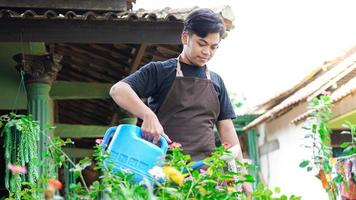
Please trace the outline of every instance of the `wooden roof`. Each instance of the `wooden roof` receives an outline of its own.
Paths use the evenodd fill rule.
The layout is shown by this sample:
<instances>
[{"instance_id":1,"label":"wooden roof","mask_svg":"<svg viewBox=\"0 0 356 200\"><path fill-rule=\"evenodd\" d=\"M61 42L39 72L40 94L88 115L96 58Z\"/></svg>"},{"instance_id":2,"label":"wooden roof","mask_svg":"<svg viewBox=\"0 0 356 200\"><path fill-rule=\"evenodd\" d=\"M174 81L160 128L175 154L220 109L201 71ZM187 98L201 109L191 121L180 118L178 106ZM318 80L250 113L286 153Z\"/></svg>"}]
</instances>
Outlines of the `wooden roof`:
<instances>
[{"instance_id":1,"label":"wooden roof","mask_svg":"<svg viewBox=\"0 0 356 200\"><path fill-rule=\"evenodd\" d=\"M349 82L352 78L356 76L356 46L355 46L343 54L319 67L315 70L301 82L292 88L282 93L278 96L258 106L253 111L248 112L251 113L263 112L263 114L245 127L244 130L247 130L264 122L283 115L299 103L305 101L310 101L314 97L326 92L334 93L336 89L335 86L341 87L343 85ZM354 89L351 89L344 94L338 95L334 95L335 100L343 97Z\"/></svg>"},{"instance_id":2,"label":"wooden roof","mask_svg":"<svg viewBox=\"0 0 356 200\"><path fill-rule=\"evenodd\" d=\"M182 49L180 38L184 18L195 8L177 9L166 8L161 10L115 11L91 10L49 9L39 8L35 9L19 8L0 8L0 41L13 42L20 42L35 41L44 42L48 53L62 56L60 63L62 67L52 87L51 96L55 104L55 124L62 124L100 125L104 126L117 125L121 119L129 114L122 110L113 102L108 93L110 86L137 70L148 62L162 60L178 56ZM234 20L230 6L212 9L221 15L229 32L233 27L232 20Z\"/></svg>"},{"instance_id":3,"label":"wooden roof","mask_svg":"<svg viewBox=\"0 0 356 200\"><path fill-rule=\"evenodd\" d=\"M179 9L174 9L168 8L161 10L115 11L96 11L74 10L58 10L11 8L0 8L0 41L13 42L61 42L84 43L125 43L138 44L142 43L161 44L180 44L180 34L182 30L184 18L195 8ZM224 21L227 30L233 29L233 15L230 6L219 7L212 10L220 14Z\"/></svg>"},{"instance_id":4,"label":"wooden roof","mask_svg":"<svg viewBox=\"0 0 356 200\"><path fill-rule=\"evenodd\" d=\"M178 56L181 51L182 45L164 45L154 44L150 45L124 44L84 44L62 43L47 43L46 45L50 52L64 56L61 62L62 68L53 86L60 81L64 81L76 84L76 82L83 83L102 83L110 86L137 70L140 67L151 61L163 60ZM69 98L62 99L58 98L56 101L58 114L57 119L57 123L81 124L110 125L118 124L118 120L127 114L118 108L108 95L108 90L106 90L108 96L103 96L96 99L73 99ZM83 89L90 89L84 85Z\"/></svg>"}]
</instances>

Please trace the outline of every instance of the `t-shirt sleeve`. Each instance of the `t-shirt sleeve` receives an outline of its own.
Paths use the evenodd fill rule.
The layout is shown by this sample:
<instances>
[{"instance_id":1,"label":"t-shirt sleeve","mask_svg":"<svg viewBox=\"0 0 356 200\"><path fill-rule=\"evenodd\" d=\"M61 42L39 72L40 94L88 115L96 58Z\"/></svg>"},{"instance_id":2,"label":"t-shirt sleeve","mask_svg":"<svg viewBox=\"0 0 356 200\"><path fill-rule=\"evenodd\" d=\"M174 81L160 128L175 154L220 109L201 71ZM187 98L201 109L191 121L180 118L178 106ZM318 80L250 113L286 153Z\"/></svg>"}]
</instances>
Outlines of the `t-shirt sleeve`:
<instances>
[{"instance_id":1,"label":"t-shirt sleeve","mask_svg":"<svg viewBox=\"0 0 356 200\"><path fill-rule=\"evenodd\" d=\"M136 93L140 98L146 98L152 95L156 90L158 86L157 84L158 80L158 68L157 63L151 62L142 67L138 70L132 74L124 78L122 81L130 85L131 87Z\"/></svg>"},{"instance_id":2,"label":"t-shirt sleeve","mask_svg":"<svg viewBox=\"0 0 356 200\"><path fill-rule=\"evenodd\" d=\"M218 76L218 81L220 89L218 97L220 102L220 113L218 118L218 122L219 121L227 119L232 119L236 118L236 114L235 113L230 99L224 83L220 76Z\"/></svg>"}]
</instances>

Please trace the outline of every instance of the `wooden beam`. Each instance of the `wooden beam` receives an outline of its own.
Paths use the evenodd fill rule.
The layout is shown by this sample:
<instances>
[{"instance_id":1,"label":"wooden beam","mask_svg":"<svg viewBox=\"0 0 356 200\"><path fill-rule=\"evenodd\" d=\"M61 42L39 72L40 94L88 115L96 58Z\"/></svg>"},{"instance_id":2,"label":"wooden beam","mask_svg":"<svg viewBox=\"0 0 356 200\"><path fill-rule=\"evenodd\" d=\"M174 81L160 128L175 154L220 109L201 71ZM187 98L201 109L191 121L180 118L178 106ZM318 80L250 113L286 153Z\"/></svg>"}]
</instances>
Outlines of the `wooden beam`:
<instances>
[{"instance_id":1,"label":"wooden beam","mask_svg":"<svg viewBox=\"0 0 356 200\"><path fill-rule=\"evenodd\" d=\"M61 102L61 107L60 105L61 110L61 114L64 113L68 113L69 115L74 117L80 119L81 122L77 123L80 124L84 121L88 124L108 124L109 122L107 118L108 114L106 116L101 109L92 109L88 108L86 104L83 104L83 106L80 105L82 104L74 103L71 101L64 101L66 102Z\"/></svg>"},{"instance_id":2,"label":"wooden beam","mask_svg":"<svg viewBox=\"0 0 356 200\"><path fill-rule=\"evenodd\" d=\"M141 44L139 47L139 49L136 53L134 60L134 61L131 67L130 74L134 73L137 70L140 65L146 49L147 45L148 44Z\"/></svg>"},{"instance_id":3,"label":"wooden beam","mask_svg":"<svg viewBox=\"0 0 356 200\"><path fill-rule=\"evenodd\" d=\"M113 20L109 21L101 20L75 20L53 19L44 19L2 18L0 20L0 42L30 42L43 42L62 43L66 42L81 43L104 43L108 44L117 43L123 43L140 44L144 43L157 44L181 44L180 36L183 26L183 22L177 21L159 21L155 22L139 21L135 21Z\"/></svg>"},{"instance_id":4,"label":"wooden beam","mask_svg":"<svg viewBox=\"0 0 356 200\"><path fill-rule=\"evenodd\" d=\"M102 80L103 80L111 82L117 82L119 76L116 76L116 77L106 71L104 67L101 68L103 69L98 70L98 68L94 65L90 63L83 62L83 61L74 57L71 57L69 61L67 62L68 64L69 65L75 68L75 66L77 66L79 67L79 71L83 70L90 71L90 74L95 74L95 78L101 77L99 78ZM85 75L85 74L86 73L82 74Z\"/></svg>"},{"instance_id":5,"label":"wooden beam","mask_svg":"<svg viewBox=\"0 0 356 200\"><path fill-rule=\"evenodd\" d=\"M170 48L165 45L166 46L161 45L157 47L157 51L162 52L163 52L172 56L173 58L173 56L177 57L180 53L179 51L176 51Z\"/></svg>"},{"instance_id":6,"label":"wooden beam","mask_svg":"<svg viewBox=\"0 0 356 200\"><path fill-rule=\"evenodd\" d=\"M57 136L63 138L102 138L109 127L109 126L89 125L69 124L55 124L54 136Z\"/></svg>"},{"instance_id":7,"label":"wooden beam","mask_svg":"<svg viewBox=\"0 0 356 200\"><path fill-rule=\"evenodd\" d=\"M77 148L61 148L69 157L73 158L77 158L92 157L92 156L94 152L94 150L93 149Z\"/></svg>"},{"instance_id":8,"label":"wooden beam","mask_svg":"<svg viewBox=\"0 0 356 200\"><path fill-rule=\"evenodd\" d=\"M73 60L80 60L87 61L90 65L90 66L95 68L99 70L103 70L105 69L107 72L108 73L115 76L120 76L123 74L125 74L125 70L120 67L115 66L111 66L108 62L101 60L95 59L90 57L89 55L80 53L70 48L59 45L61 44L56 44L55 47L55 52L61 55L71 56L70 57L70 61ZM107 66L105 68L102 66Z\"/></svg>"},{"instance_id":9,"label":"wooden beam","mask_svg":"<svg viewBox=\"0 0 356 200\"><path fill-rule=\"evenodd\" d=\"M107 99L111 98L109 94L109 91L112 85L113 84L101 83L80 82L64 81L54 81L52 85L52 87L50 93L51 98L55 100L74 99Z\"/></svg>"},{"instance_id":10,"label":"wooden beam","mask_svg":"<svg viewBox=\"0 0 356 200\"><path fill-rule=\"evenodd\" d=\"M87 45L83 44L70 45L66 44L61 44L61 46L67 47L76 51L82 54L86 54L95 59L98 59L103 60L109 63L113 66L128 66L128 64L127 62L120 61L120 59L118 59L105 52L99 51L98 50L94 51L93 52L93 48L91 48ZM126 59L124 60L126 61Z\"/></svg>"},{"instance_id":11,"label":"wooden beam","mask_svg":"<svg viewBox=\"0 0 356 200\"><path fill-rule=\"evenodd\" d=\"M121 60L125 60L127 64L128 63L132 62L129 54L127 57L127 54L125 55L120 54L115 48L111 47L103 46L106 44L89 44L89 45L91 48L99 50L106 53L106 54L110 55L116 59Z\"/></svg>"}]
</instances>

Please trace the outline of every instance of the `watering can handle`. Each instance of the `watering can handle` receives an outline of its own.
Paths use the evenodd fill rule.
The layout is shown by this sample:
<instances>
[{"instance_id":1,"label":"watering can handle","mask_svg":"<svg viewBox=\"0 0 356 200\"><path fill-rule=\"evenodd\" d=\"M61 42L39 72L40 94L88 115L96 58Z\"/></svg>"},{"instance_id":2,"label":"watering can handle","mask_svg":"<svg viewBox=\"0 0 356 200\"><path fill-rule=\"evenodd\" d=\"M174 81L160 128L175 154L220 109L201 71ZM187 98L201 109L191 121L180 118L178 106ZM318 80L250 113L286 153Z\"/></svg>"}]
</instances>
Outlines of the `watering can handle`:
<instances>
[{"instance_id":1,"label":"watering can handle","mask_svg":"<svg viewBox=\"0 0 356 200\"><path fill-rule=\"evenodd\" d=\"M108 143L111 137L115 132L117 127L115 126L110 128L106 131L106 132L103 139L102 145L105 150L108 145Z\"/></svg>"},{"instance_id":2,"label":"watering can handle","mask_svg":"<svg viewBox=\"0 0 356 200\"><path fill-rule=\"evenodd\" d=\"M200 160L198 161L194 161L194 162L191 167L193 170L194 170L198 168L203 166L204 164L204 160ZM182 171L183 173L187 173L188 172L186 168L185 167Z\"/></svg>"},{"instance_id":3,"label":"watering can handle","mask_svg":"<svg viewBox=\"0 0 356 200\"><path fill-rule=\"evenodd\" d=\"M162 136L160 136L159 142L160 140L161 147L160 147L163 152L167 152L168 147L168 143L164 137Z\"/></svg>"},{"instance_id":4,"label":"watering can handle","mask_svg":"<svg viewBox=\"0 0 356 200\"><path fill-rule=\"evenodd\" d=\"M204 160L198 160L200 161L195 161L191 167L193 168L191 169L196 169L204 165Z\"/></svg>"}]
</instances>

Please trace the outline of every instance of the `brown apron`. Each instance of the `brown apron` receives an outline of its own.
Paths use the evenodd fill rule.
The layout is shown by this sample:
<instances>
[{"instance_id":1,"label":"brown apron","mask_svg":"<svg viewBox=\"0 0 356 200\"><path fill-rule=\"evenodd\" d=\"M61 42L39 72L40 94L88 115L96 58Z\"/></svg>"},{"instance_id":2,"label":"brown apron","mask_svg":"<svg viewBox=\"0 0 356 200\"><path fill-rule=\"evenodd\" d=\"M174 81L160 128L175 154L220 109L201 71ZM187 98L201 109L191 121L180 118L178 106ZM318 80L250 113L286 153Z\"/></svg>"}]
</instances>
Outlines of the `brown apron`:
<instances>
[{"instance_id":1,"label":"brown apron","mask_svg":"<svg viewBox=\"0 0 356 200\"><path fill-rule=\"evenodd\" d=\"M164 129L165 133L169 136L172 141L182 144L183 152L191 156L191 160L195 161L203 159L211 154L215 148L215 137L213 133L213 127L217 120L220 110L220 106L217 94L212 83L208 69L206 68L206 73L207 79L203 79L194 77L184 77L181 68L178 57L177 62L176 77L159 110L157 116Z\"/></svg>"}]
</instances>

